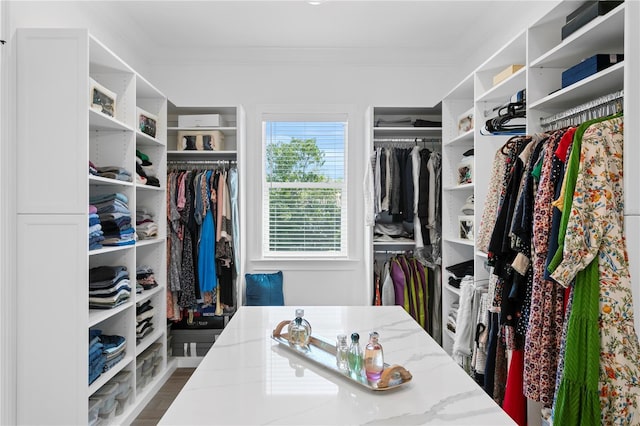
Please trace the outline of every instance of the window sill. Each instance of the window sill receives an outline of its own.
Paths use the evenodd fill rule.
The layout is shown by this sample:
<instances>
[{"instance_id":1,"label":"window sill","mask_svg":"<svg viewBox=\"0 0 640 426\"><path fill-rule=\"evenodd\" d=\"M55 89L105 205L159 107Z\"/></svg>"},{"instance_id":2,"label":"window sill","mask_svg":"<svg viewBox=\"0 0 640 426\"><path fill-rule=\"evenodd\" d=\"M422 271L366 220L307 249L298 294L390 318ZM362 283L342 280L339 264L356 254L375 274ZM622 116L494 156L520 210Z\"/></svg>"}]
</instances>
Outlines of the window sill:
<instances>
[{"instance_id":1,"label":"window sill","mask_svg":"<svg viewBox=\"0 0 640 426\"><path fill-rule=\"evenodd\" d=\"M273 269L300 270L317 270L322 271L351 270L357 268L361 264L361 259L345 258L289 257L269 257L249 260L249 264L253 265L257 269Z\"/></svg>"}]
</instances>

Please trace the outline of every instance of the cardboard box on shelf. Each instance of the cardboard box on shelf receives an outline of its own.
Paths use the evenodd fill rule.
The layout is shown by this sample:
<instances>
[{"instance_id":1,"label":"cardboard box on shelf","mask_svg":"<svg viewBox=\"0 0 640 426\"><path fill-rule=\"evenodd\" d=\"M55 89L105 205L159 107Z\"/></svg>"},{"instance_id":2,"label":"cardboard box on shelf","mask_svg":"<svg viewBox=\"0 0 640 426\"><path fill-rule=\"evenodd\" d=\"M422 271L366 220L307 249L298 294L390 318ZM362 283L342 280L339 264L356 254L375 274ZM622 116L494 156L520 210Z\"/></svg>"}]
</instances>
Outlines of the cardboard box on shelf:
<instances>
[{"instance_id":1,"label":"cardboard box on shelf","mask_svg":"<svg viewBox=\"0 0 640 426\"><path fill-rule=\"evenodd\" d=\"M493 84L494 86L498 84L506 79L522 68L524 67L524 65L516 64L512 64L514 65L510 65L497 74L493 77Z\"/></svg>"},{"instance_id":2,"label":"cardboard box on shelf","mask_svg":"<svg viewBox=\"0 0 640 426\"><path fill-rule=\"evenodd\" d=\"M201 127L220 127L224 126L224 121L223 117L219 114L201 114L197 115L178 115L178 126L186 128Z\"/></svg>"}]
</instances>

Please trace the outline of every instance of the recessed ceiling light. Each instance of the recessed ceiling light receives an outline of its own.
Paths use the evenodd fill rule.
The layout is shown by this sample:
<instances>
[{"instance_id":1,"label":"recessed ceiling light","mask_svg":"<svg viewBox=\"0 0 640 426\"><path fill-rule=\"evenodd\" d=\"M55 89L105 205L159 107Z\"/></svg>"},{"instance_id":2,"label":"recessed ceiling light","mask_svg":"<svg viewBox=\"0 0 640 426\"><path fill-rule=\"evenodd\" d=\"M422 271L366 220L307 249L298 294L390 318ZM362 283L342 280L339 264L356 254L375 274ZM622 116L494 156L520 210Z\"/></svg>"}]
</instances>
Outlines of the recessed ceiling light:
<instances>
[{"instance_id":1,"label":"recessed ceiling light","mask_svg":"<svg viewBox=\"0 0 640 426\"><path fill-rule=\"evenodd\" d=\"M308 1L308 4L316 6L321 4L323 2L320 0L314 0L312 1Z\"/></svg>"}]
</instances>

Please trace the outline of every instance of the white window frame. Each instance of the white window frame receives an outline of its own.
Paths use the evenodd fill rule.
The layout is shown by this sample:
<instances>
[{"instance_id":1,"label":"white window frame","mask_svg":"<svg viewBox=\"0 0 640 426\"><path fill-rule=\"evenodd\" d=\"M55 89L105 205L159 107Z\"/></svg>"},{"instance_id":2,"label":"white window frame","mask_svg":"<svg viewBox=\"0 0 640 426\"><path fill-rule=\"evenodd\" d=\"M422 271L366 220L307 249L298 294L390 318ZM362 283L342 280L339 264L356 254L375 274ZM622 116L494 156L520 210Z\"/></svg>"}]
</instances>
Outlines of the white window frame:
<instances>
[{"instance_id":1,"label":"white window frame","mask_svg":"<svg viewBox=\"0 0 640 426\"><path fill-rule=\"evenodd\" d=\"M351 113L343 108L318 109L317 107L281 107L262 111L259 115L260 142L262 147L261 164L261 207L261 223L262 227L261 250L263 259L311 260L332 259L347 259L349 252L349 242L350 232L349 228L348 173L348 155L349 137L351 122ZM313 121L324 122L346 122L344 140L344 179L342 183L281 183L267 182L265 130L264 126L267 121L309 122ZM341 251L270 251L269 246L269 216L267 211L269 207L267 197L269 187L320 188L340 188L342 192L341 229Z\"/></svg>"}]
</instances>

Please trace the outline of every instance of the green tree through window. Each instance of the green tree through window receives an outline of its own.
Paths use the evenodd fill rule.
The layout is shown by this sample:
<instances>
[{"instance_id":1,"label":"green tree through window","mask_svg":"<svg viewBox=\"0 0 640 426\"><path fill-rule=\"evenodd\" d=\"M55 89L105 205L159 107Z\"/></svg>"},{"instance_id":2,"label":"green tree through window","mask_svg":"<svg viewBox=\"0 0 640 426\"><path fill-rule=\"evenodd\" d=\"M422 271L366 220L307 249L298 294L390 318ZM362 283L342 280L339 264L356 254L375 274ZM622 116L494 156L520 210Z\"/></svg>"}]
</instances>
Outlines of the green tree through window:
<instances>
[{"instance_id":1,"label":"green tree through window","mask_svg":"<svg viewBox=\"0 0 640 426\"><path fill-rule=\"evenodd\" d=\"M343 210L344 172L336 173L334 169L344 167L344 135L340 142L340 155L336 156L335 149L329 149L327 144L323 147L316 137L299 137L291 136L288 141L281 137L267 139L265 148L266 194L268 209L268 232L266 244L267 252L303 252L342 253L344 245L343 241L344 219ZM334 164L338 156L341 162L338 167ZM344 128L344 123L331 123L339 124Z\"/></svg>"}]
</instances>

